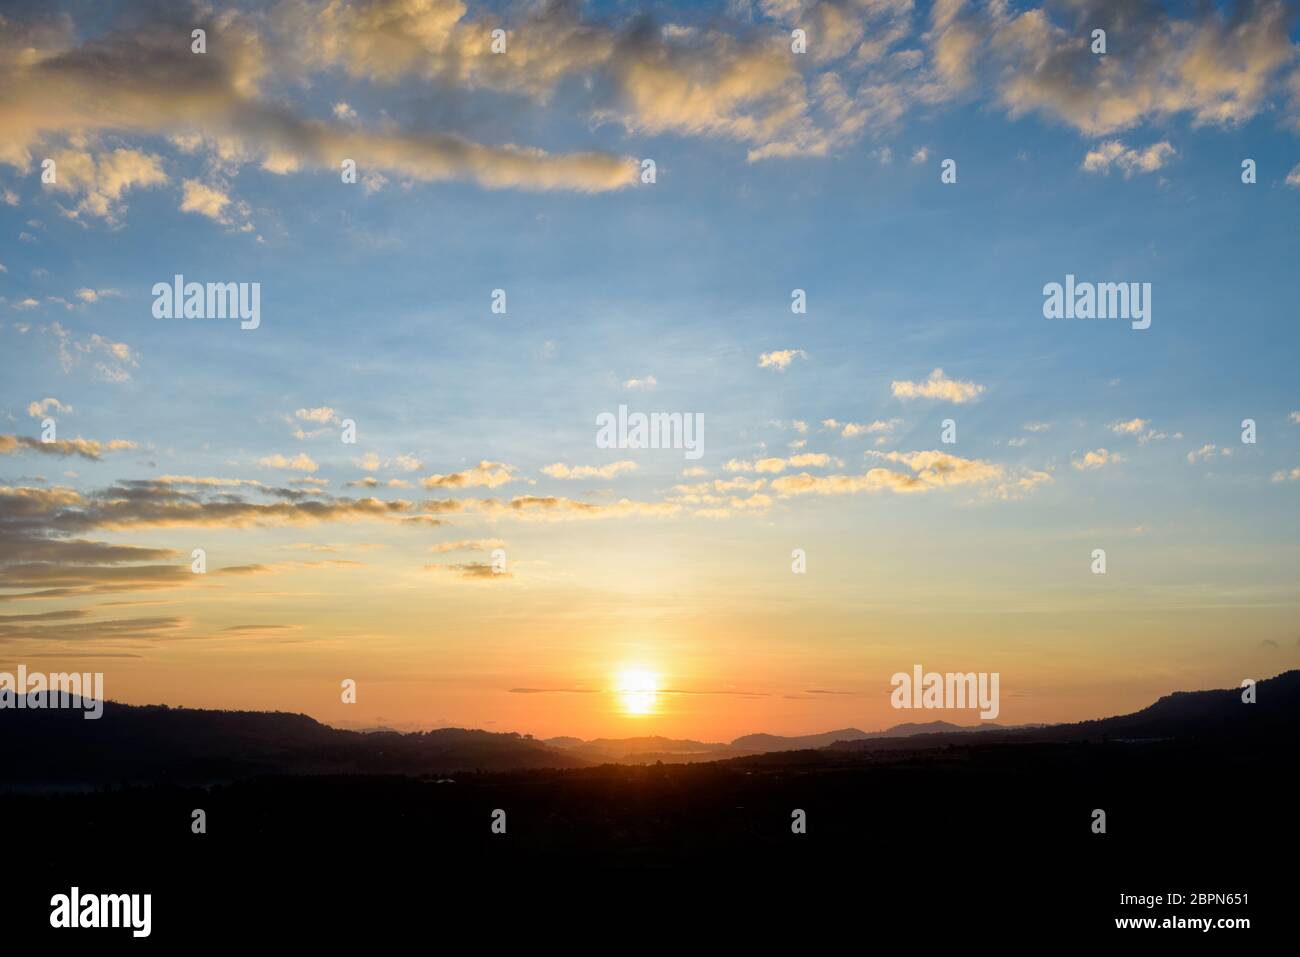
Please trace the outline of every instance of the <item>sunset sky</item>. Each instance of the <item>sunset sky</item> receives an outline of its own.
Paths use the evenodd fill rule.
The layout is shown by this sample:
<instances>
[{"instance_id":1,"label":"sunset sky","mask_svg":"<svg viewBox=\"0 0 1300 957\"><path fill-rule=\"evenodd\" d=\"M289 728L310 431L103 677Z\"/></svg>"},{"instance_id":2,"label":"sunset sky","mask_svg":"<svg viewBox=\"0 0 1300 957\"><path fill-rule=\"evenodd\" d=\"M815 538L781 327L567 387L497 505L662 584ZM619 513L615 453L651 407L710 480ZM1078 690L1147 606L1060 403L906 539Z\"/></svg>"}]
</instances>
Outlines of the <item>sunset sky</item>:
<instances>
[{"instance_id":1,"label":"sunset sky","mask_svg":"<svg viewBox=\"0 0 1300 957\"><path fill-rule=\"evenodd\" d=\"M753 731L792 734L941 718L971 725L977 713L895 711L889 676L913 669L1001 673L1001 723L1075 720L1134 710L1173 690L1234 686L1300 665L1300 380L1296 296L1300 185L1300 41L1295 8L1277 2L1194 4L739 0L724 4L463 4L438 0L278 1L199 13L174 2L0 6L0 670L102 671L110 700L304 712L341 727L469 727L583 737L659 734L718 741ZM1043 318L1044 285L1078 280L1152 284L1152 324ZM152 286L186 281L261 283L260 327L244 331L234 319L154 319ZM596 447L596 416L619 409L703 414L703 452ZM653 680L654 693L620 694L629 674ZM1107 29L1106 55L1089 50L1092 29ZM344 678L359 683L355 705L339 700ZM191 573L193 549L206 550L207 574ZM807 30L807 53L790 51L795 28ZM206 53L191 52L193 28L206 29ZM793 289L806 291L807 314L791 312ZM355 159L359 181L342 182L342 160Z\"/></svg>"}]
</instances>

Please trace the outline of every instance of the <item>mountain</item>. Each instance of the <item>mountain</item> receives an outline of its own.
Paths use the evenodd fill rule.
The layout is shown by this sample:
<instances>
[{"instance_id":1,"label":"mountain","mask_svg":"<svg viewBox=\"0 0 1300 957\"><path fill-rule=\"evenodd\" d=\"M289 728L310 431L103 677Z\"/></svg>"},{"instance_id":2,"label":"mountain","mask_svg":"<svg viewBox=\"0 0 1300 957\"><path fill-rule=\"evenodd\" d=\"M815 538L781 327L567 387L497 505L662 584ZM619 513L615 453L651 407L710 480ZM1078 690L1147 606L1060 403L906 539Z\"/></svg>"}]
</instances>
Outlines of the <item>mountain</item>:
<instances>
[{"instance_id":1,"label":"mountain","mask_svg":"<svg viewBox=\"0 0 1300 957\"><path fill-rule=\"evenodd\" d=\"M842 741L847 742L877 738L896 738L922 734L944 732L961 733L1002 727L990 722L974 726L961 726L943 720L923 723L903 723L882 731L866 732L853 728L810 735L788 737L765 734L752 734L743 736L731 741L732 750L748 753L767 753L783 751L813 749L828 747Z\"/></svg>"},{"instance_id":2,"label":"mountain","mask_svg":"<svg viewBox=\"0 0 1300 957\"><path fill-rule=\"evenodd\" d=\"M247 712L125 705L106 700L102 718L86 721L81 710L9 709L0 712L0 763L7 783L78 786L109 783L167 781L179 784L204 784L268 774L424 774L476 770L580 767L599 763L517 734L448 728L429 732L353 731L332 728L305 715L281 712Z\"/></svg>"},{"instance_id":3,"label":"mountain","mask_svg":"<svg viewBox=\"0 0 1300 957\"><path fill-rule=\"evenodd\" d=\"M877 733L851 728L805 736L746 735L726 744L654 736L586 741L566 736L540 741L526 735L453 728L411 733L386 730L352 731L330 727L299 713L201 710L104 702L102 719L85 721L81 709L0 709L0 767L5 785L40 788L84 788L125 782L205 785L268 775L450 775L458 772L585 768L605 764L695 764L778 754L795 763L876 751L923 751L959 746L978 749L1003 746L1168 740L1214 744L1229 748L1244 740L1288 742L1300 732L1300 670L1257 682L1257 703L1243 704L1241 689L1173 693L1132 714L1062 725L1009 727L959 726L943 721L901 724Z\"/></svg>"},{"instance_id":4,"label":"mountain","mask_svg":"<svg viewBox=\"0 0 1300 957\"><path fill-rule=\"evenodd\" d=\"M545 738L543 744L586 757L595 762L627 763L653 763L657 761L684 763L700 760L713 760L734 755L727 744L701 742L688 739L672 739L660 736L646 736L621 739L600 738L586 741L570 737Z\"/></svg>"},{"instance_id":5,"label":"mountain","mask_svg":"<svg viewBox=\"0 0 1300 957\"><path fill-rule=\"evenodd\" d=\"M842 730L802 736L781 736L762 733L749 734L735 739L731 742L731 747L737 751L749 753L766 753L779 751L813 749L828 746L839 740L855 740L865 738L868 734L854 727Z\"/></svg>"},{"instance_id":6,"label":"mountain","mask_svg":"<svg viewBox=\"0 0 1300 957\"><path fill-rule=\"evenodd\" d=\"M1244 703L1242 688L1174 693L1135 713L1066 724L985 730L970 729L959 735L946 732L912 735L908 737L878 736L873 739L838 742L830 747L839 750L889 750L943 747L953 744L1033 744L1114 741L1197 740L1207 741L1238 738L1244 735L1292 735L1300 732L1300 671L1290 671L1256 683L1256 703Z\"/></svg>"},{"instance_id":7,"label":"mountain","mask_svg":"<svg viewBox=\"0 0 1300 957\"><path fill-rule=\"evenodd\" d=\"M903 737L911 735L949 731L953 733L1001 727L991 723L968 727L941 721L923 723L904 723L882 731L866 732L853 728L801 736L782 736L760 733L745 735L727 743L715 743L651 736L616 739L606 738L587 740L567 736L544 739L543 744L575 753L599 762L647 764L659 761L666 763L689 763L758 754L824 748L840 741L851 741L880 737Z\"/></svg>"}]
</instances>

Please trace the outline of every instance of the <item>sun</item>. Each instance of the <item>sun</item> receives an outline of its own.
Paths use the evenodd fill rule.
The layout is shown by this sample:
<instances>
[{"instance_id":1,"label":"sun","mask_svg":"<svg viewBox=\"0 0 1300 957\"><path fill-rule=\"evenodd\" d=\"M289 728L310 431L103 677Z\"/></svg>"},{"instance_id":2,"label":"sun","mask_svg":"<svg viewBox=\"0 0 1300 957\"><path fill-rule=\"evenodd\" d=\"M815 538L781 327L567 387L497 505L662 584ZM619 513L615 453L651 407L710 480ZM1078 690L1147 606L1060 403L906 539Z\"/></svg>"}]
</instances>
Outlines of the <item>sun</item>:
<instances>
[{"instance_id":1,"label":"sun","mask_svg":"<svg viewBox=\"0 0 1300 957\"><path fill-rule=\"evenodd\" d=\"M620 696L623 713L631 715L645 715L655 712L658 696L658 676L648 670L641 668L629 668L622 671L618 676L615 689Z\"/></svg>"}]
</instances>

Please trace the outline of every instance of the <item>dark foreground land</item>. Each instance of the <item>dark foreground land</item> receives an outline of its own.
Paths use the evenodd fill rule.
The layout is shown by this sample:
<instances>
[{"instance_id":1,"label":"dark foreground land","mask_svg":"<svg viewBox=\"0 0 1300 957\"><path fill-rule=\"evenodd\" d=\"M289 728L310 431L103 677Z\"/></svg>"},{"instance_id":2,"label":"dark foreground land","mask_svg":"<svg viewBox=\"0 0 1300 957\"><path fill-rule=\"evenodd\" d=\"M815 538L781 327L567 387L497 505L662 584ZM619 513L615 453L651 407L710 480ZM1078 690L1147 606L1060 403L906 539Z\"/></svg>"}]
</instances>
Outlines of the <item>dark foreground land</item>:
<instances>
[{"instance_id":1,"label":"dark foreground land","mask_svg":"<svg viewBox=\"0 0 1300 957\"><path fill-rule=\"evenodd\" d=\"M691 920L758 921L792 931L815 915L869 932L932 934L966 920L988 942L1046 932L1068 937L1105 933L1187 935L1201 931L1115 930L1115 916L1250 917L1252 929L1209 931L1209 935L1276 934L1295 893L1295 796L1282 775L1294 771L1294 742L1276 741L1278 749L1166 742L966 747L882 755L793 753L784 760L458 775L454 782L380 776L265 778L205 789L133 788L91 794L0 798L8 861L5 930L38 933L48 921L50 896L76 884L84 890L152 892L155 941L237 938L255 926L293 938L300 930L362 932L434 919L484 928L539 913L567 920L607 917L609 907L635 923ZM1122 907L1119 896L1172 893L1249 894L1247 906ZM206 810L208 833L191 834L191 811ZM1090 830L1095 807L1107 812L1107 834ZM791 833L791 812L807 813L807 834ZM506 810L506 834L491 833L492 811ZM79 931L87 942L126 931Z\"/></svg>"},{"instance_id":2,"label":"dark foreground land","mask_svg":"<svg viewBox=\"0 0 1300 957\"><path fill-rule=\"evenodd\" d=\"M838 939L863 947L900 939L918 948L955 938L982 952L1004 942L1134 938L1133 947L1293 942L1297 923L1296 698L1300 677L1292 673L1260 684L1261 705L1244 707L1232 690L1171 697L1134 716L1056 729L887 740L702 763L410 774L252 773L201 786L184 781L93 785L93 789L0 788L4 859L0 925L9 943L44 934L73 945L170 946L194 942L410 937L423 941L522 939L550 950L580 936L594 949L610 933L641 939L747 940L793 936L808 945ZM89 893L152 893L153 942L132 940L127 930L49 930L50 897L75 885ZM1248 919L1250 929L1116 929L1116 918ZM1165 898L1156 908L1121 904L1121 894ZM206 811L207 833L191 832L193 810ZM806 834L791 832L794 810L806 812ZM1106 834L1093 833L1093 810L1106 811ZM491 830L496 809L505 811L505 834ZM9 758L27 746L8 739Z\"/></svg>"}]
</instances>

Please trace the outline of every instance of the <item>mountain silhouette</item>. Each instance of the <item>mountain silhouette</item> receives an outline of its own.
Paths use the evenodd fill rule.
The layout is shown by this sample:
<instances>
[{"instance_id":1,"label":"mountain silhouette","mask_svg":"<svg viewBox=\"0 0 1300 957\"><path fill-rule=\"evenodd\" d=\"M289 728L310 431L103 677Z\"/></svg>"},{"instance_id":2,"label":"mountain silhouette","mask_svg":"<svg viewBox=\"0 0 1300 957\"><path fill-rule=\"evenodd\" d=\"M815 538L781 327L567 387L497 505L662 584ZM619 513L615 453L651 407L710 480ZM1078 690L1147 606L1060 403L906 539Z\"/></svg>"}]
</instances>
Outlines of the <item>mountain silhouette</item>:
<instances>
[{"instance_id":1,"label":"mountain silhouette","mask_svg":"<svg viewBox=\"0 0 1300 957\"><path fill-rule=\"evenodd\" d=\"M340 730L296 713L230 711L127 705L106 700L102 719L85 721L81 709L8 709L0 712L0 761L11 783L70 786L165 781L183 785L234 780L263 774L421 774L476 770L579 767L596 763L517 734L450 728L415 733Z\"/></svg>"},{"instance_id":2,"label":"mountain silhouette","mask_svg":"<svg viewBox=\"0 0 1300 957\"><path fill-rule=\"evenodd\" d=\"M457 772L579 768L607 764L698 763L795 752L843 753L943 748L958 744L975 747L1054 744L1097 741L1240 740L1242 736L1293 735L1300 727L1300 671L1292 671L1257 683L1255 704L1244 704L1240 689L1172 693L1135 713L1068 724L1018 727L960 726L941 721L902 724L874 733L851 728L805 736L745 735L727 744L652 736L623 739L552 738L540 742L527 735L455 728L409 733L382 730L358 731L336 729L300 713L230 711L127 705L106 700L102 719L85 721L81 709L6 709L0 712L0 759L9 784L25 787L88 787L125 782L189 785L225 782L268 774L448 775Z\"/></svg>"},{"instance_id":3,"label":"mountain silhouette","mask_svg":"<svg viewBox=\"0 0 1300 957\"><path fill-rule=\"evenodd\" d=\"M1256 702L1244 703L1242 688L1172 693L1136 713L1080 722L1019 728L972 729L960 736L945 732L914 735L904 740L889 736L866 740L838 742L830 747L842 750L865 750L898 748L941 747L961 741L968 744L1063 743L1097 741L1209 740L1300 731L1300 671L1293 670L1256 683Z\"/></svg>"}]
</instances>

